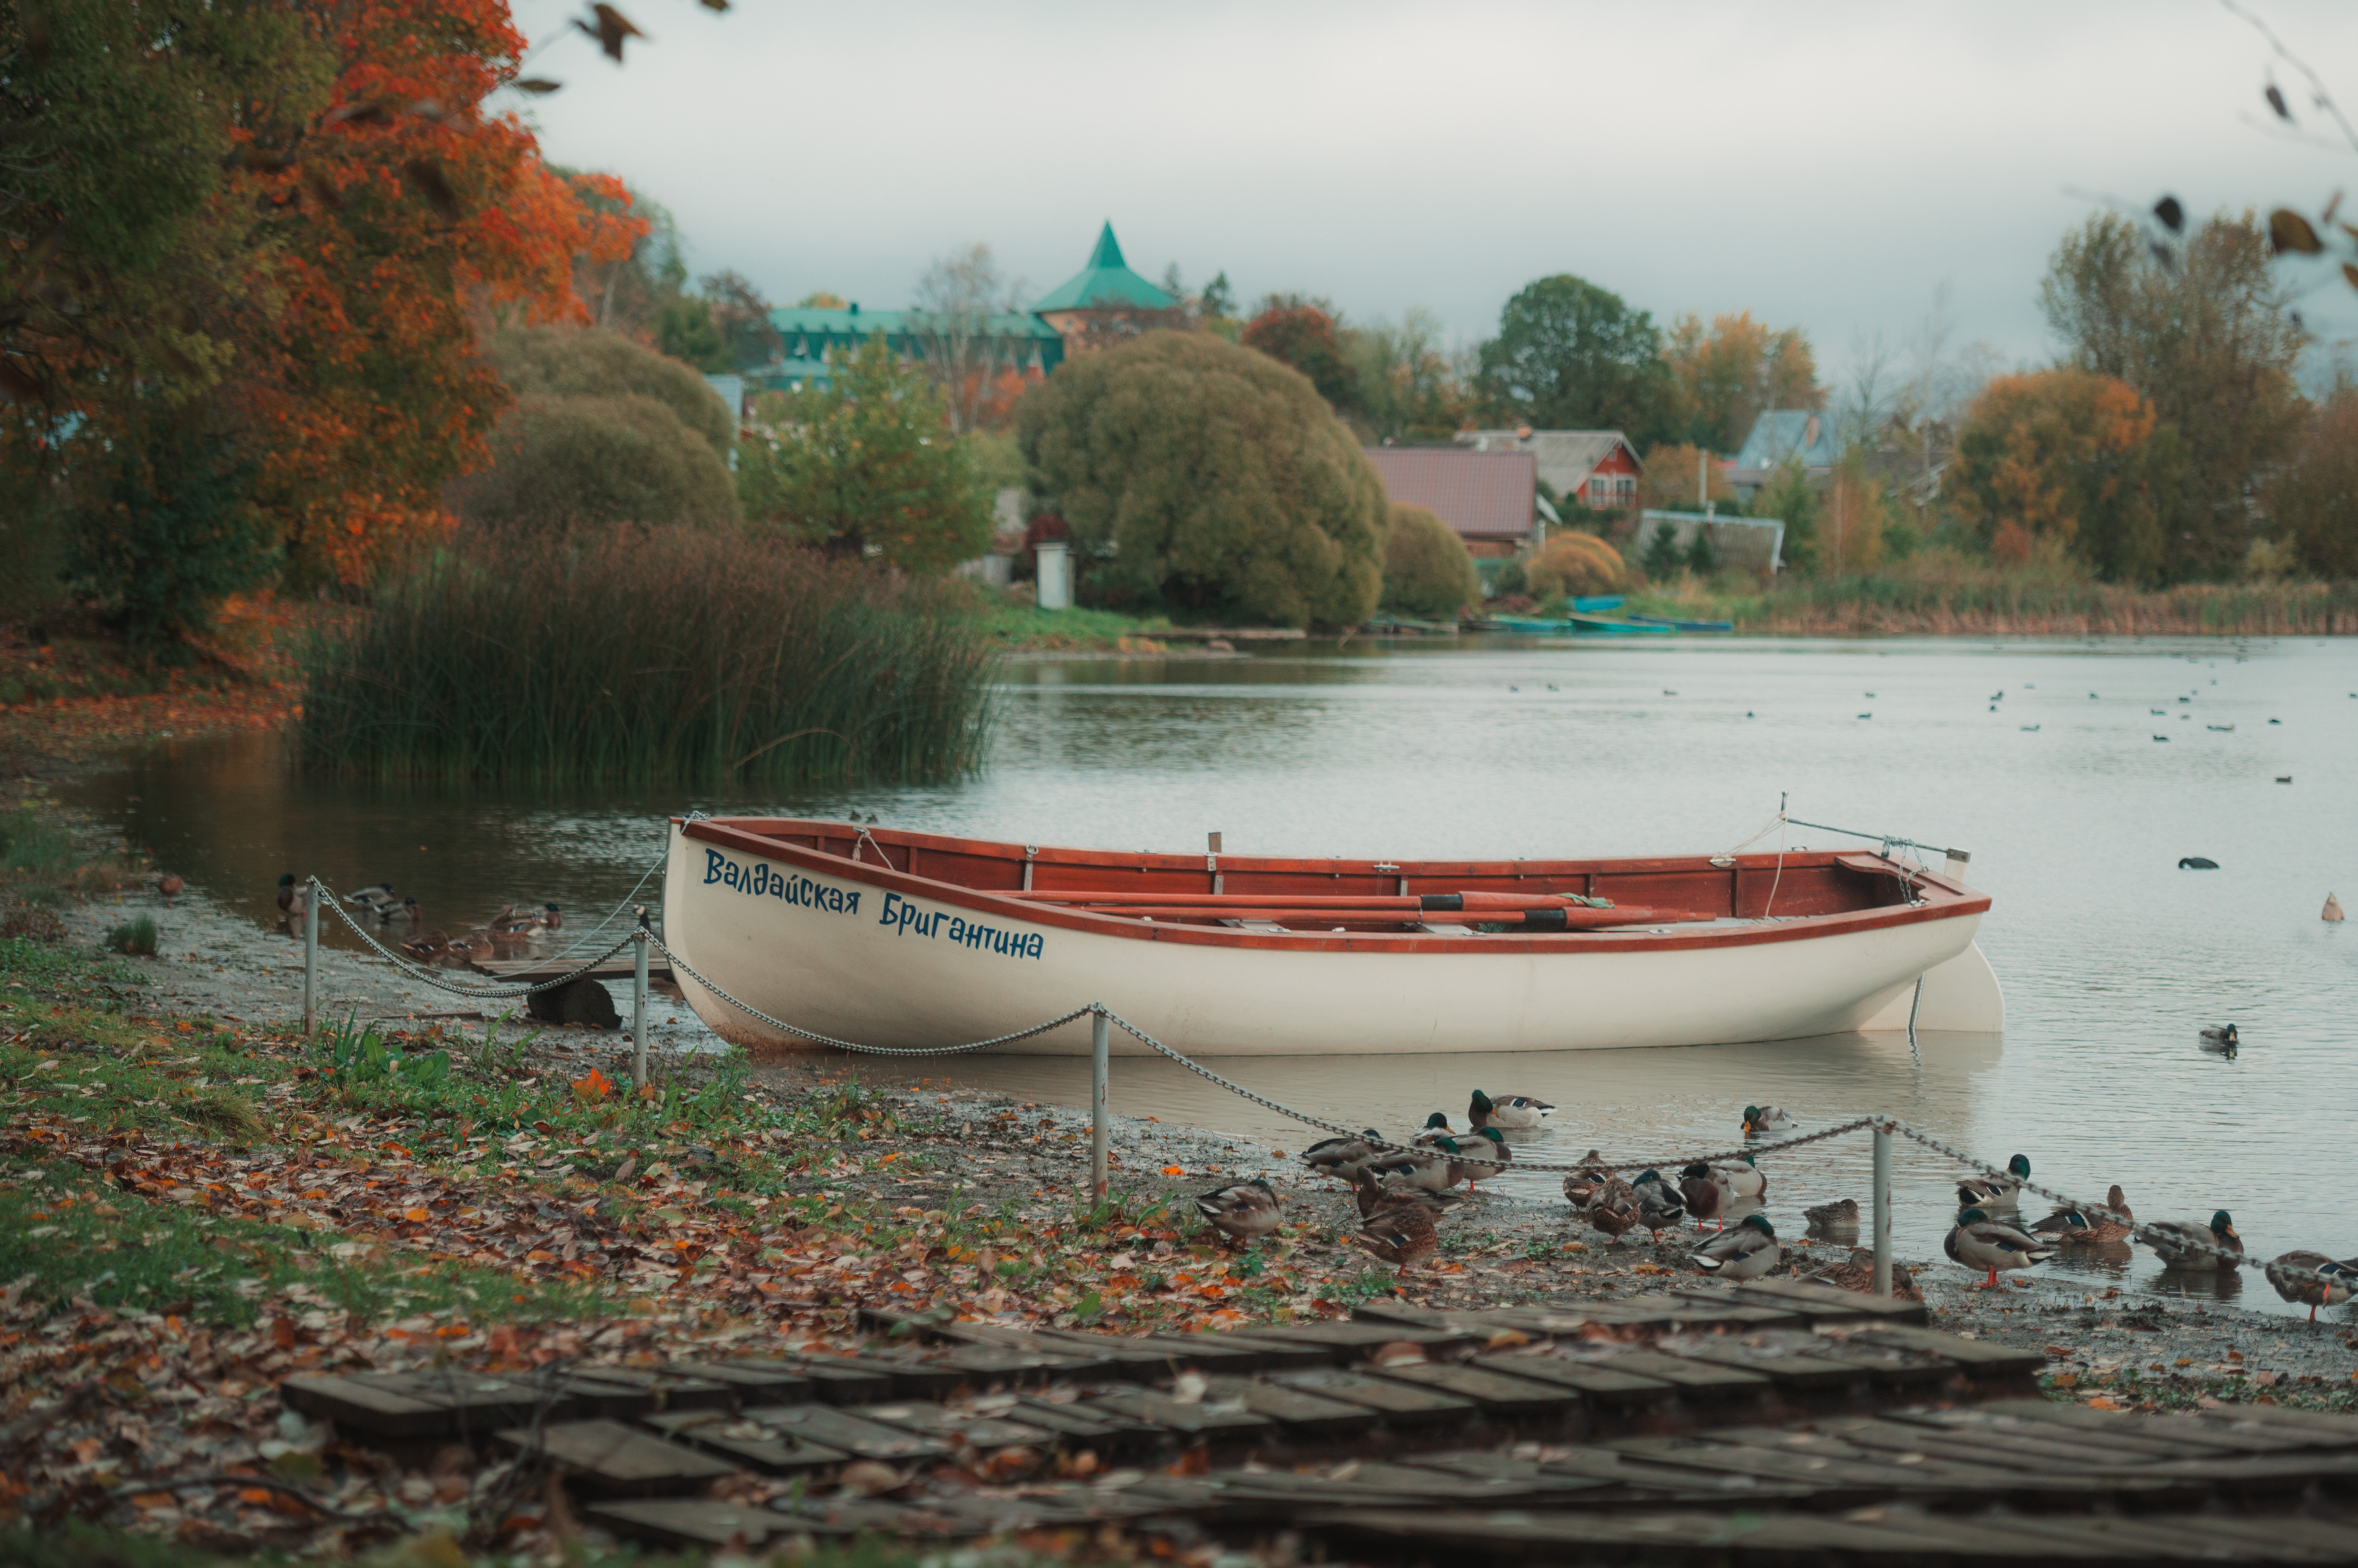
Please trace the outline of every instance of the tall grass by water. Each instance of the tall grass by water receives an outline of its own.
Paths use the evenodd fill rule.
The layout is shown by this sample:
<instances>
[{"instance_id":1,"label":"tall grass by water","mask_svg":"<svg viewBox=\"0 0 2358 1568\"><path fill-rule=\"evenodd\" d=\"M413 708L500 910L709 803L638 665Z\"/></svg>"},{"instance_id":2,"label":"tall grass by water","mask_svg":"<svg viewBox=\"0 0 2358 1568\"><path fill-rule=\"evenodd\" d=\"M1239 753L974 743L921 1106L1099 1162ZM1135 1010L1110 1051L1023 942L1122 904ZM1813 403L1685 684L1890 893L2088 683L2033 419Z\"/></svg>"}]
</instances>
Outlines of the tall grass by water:
<instances>
[{"instance_id":1,"label":"tall grass by water","mask_svg":"<svg viewBox=\"0 0 2358 1568\"><path fill-rule=\"evenodd\" d=\"M382 590L374 608L308 650L299 743L309 764L343 773L384 776L668 783L919 780L954 775L979 766L988 719L991 653L930 584L895 584L859 565L730 533L624 529L525 540L470 539Z\"/></svg>"},{"instance_id":2,"label":"tall grass by water","mask_svg":"<svg viewBox=\"0 0 2358 1568\"><path fill-rule=\"evenodd\" d=\"M1766 592L1693 596L1694 613L1707 608L1747 632L1878 634L2189 635L2358 635L2358 582L2255 581L2227 584L2188 584L2157 591L2094 581L2070 570L2003 568L1930 551L1871 573L1826 578L1790 577Z\"/></svg>"}]
</instances>

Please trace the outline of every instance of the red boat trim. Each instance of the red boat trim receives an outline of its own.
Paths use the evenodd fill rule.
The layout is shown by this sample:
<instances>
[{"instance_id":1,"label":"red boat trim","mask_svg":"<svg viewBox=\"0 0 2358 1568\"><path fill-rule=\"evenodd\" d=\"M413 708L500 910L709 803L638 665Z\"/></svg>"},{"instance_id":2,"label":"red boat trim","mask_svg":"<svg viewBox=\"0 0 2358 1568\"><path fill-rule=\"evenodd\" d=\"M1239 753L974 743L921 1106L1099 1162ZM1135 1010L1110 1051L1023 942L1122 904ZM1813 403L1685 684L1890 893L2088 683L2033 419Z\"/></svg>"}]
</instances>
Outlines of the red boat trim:
<instances>
[{"instance_id":1,"label":"red boat trim","mask_svg":"<svg viewBox=\"0 0 2358 1568\"><path fill-rule=\"evenodd\" d=\"M1286 951L1551 953L1666 951L1795 941L1943 920L1987 912L1991 897L1939 873L1906 869L1906 881L1928 902L1917 907L1893 904L1731 927L1473 935L1315 931L1258 932L1225 927L1151 923L1014 897L895 869L887 851L897 850L904 866L926 851L1007 861L1011 876L1020 880L1024 867L1189 873L1208 879L1214 869L1230 880L1259 874L1448 882L1416 891L1459 892L1467 877L1557 881L1585 879L1592 894L1596 877L1758 872L1763 879L1833 866L1902 881L1903 868L1873 853L1810 852L1747 855L1722 867L1702 856L1588 861L1379 862L1120 852L1044 847L1033 853L1015 844L890 829L860 829L824 820L765 817L680 819L684 837L805 871L1031 925L1133 939ZM788 833L848 841L843 854L788 842ZM762 823L764 833L738 825Z\"/></svg>"}]
</instances>

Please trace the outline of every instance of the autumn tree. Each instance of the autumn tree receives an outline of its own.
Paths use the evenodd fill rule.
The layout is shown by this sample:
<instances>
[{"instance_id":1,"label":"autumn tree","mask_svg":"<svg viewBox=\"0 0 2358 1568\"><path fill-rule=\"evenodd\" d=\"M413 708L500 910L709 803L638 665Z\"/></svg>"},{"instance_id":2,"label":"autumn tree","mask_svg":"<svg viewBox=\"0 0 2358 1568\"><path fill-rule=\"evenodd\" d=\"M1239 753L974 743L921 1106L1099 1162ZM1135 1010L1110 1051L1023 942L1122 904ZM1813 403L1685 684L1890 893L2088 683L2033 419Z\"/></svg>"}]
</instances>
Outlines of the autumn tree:
<instances>
[{"instance_id":1,"label":"autumn tree","mask_svg":"<svg viewBox=\"0 0 2358 1568\"><path fill-rule=\"evenodd\" d=\"M1631 309L1620 297L1574 275L1563 274L1535 280L1509 299L1502 310L1498 335L1480 345L1476 388L1493 418L1541 428L1619 429L1642 448L1662 439L1671 430L1674 385L1662 353L1662 335L1647 312Z\"/></svg>"},{"instance_id":2,"label":"autumn tree","mask_svg":"<svg viewBox=\"0 0 2358 1568\"><path fill-rule=\"evenodd\" d=\"M1479 601L1481 586L1472 558L1459 535L1428 508L1393 502L1389 508L1380 600L1386 607L1417 616L1454 618L1462 608Z\"/></svg>"},{"instance_id":3,"label":"autumn tree","mask_svg":"<svg viewBox=\"0 0 2358 1568\"><path fill-rule=\"evenodd\" d=\"M1808 339L1799 327L1773 330L1747 311L1715 316L1708 328L1693 313L1680 317L1667 332L1662 351L1674 385L1671 420L1683 440L1720 452L1733 453L1742 446L1760 412L1772 409L1819 409L1825 400Z\"/></svg>"},{"instance_id":4,"label":"autumn tree","mask_svg":"<svg viewBox=\"0 0 2358 1568\"><path fill-rule=\"evenodd\" d=\"M1397 325L1382 319L1345 331L1342 345L1355 385L1352 403L1356 416L1378 441L1401 438L1444 441L1469 420L1469 406L1460 365L1444 347L1440 324L1428 311L1412 308Z\"/></svg>"},{"instance_id":5,"label":"autumn tree","mask_svg":"<svg viewBox=\"0 0 2358 1568\"><path fill-rule=\"evenodd\" d=\"M2186 464L2174 432L2160 422L2154 405L2124 381L2075 368L1993 379L1968 412L1943 491L1994 559L2019 565L2039 540L2050 540L2110 580L2148 584L2166 576L2174 521L2180 516Z\"/></svg>"},{"instance_id":6,"label":"autumn tree","mask_svg":"<svg viewBox=\"0 0 2358 1568\"><path fill-rule=\"evenodd\" d=\"M1333 409L1343 413L1356 406L1354 378L1343 351L1336 312L1329 302L1288 295L1271 295L1243 329L1239 342L1303 373Z\"/></svg>"},{"instance_id":7,"label":"autumn tree","mask_svg":"<svg viewBox=\"0 0 2358 1568\"><path fill-rule=\"evenodd\" d=\"M2270 271L2270 241L2251 220L2215 217L2198 227L2165 265L2136 224L2110 213L2093 216L2060 243L2040 289L2040 307L2063 347L2066 364L2135 389L2183 450L2185 504L2153 541L2154 557L2119 575L2161 580L2226 578L2240 567L2254 535L2254 498L2269 473L2291 453L2304 417L2294 369L2309 337L2294 314L2288 287Z\"/></svg>"},{"instance_id":8,"label":"autumn tree","mask_svg":"<svg viewBox=\"0 0 2358 1568\"><path fill-rule=\"evenodd\" d=\"M1639 481L1640 509L1703 510L1705 503L1734 503L1735 493L1725 463L1693 444L1663 444L1648 450Z\"/></svg>"},{"instance_id":9,"label":"autumn tree","mask_svg":"<svg viewBox=\"0 0 2358 1568\"><path fill-rule=\"evenodd\" d=\"M954 432L963 433L1001 420L1012 404L1003 382L1011 374L1021 384L1022 367L1018 352L1011 351L1008 318L1021 309L1020 285L1001 276L990 246L979 243L935 261L919 282L914 306L903 315L904 327L918 345L923 371L940 394Z\"/></svg>"},{"instance_id":10,"label":"autumn tree","mask_svg":"<svg viewBox=\"0 0 2358 1568\"><path fill-rule=\"evenodd\" d=\"M1389 508L1379 477L1308 377L1264 354L1203 333L1162 332L1070 361L1027 394L1016 412L1023 454L1043 499L1069 526L1087 587L1098 602L1209 612L1283 625L1356 625L1377 604Z\"/></svg>"},{"instance_id":11,"label":"autumn tree","mask_svg":"<svg viewBox=\"0 0 2358 1568\"><path fill-rule=\"evenodd\" d=\"M444 527L443 487L488 456L484 439L506 401L499 378L476 355L471 305L545 320L586 315L571 286L575 257L624 254L640 228L624 211L590 211L574 185L547 167L520 118L484 111L485 98L514 79L524 43L499 0L366 0L168 8L67 0L41 7L38 37L19 7L0 19L8 124L28 128L9 153L24 173L0 200L16 248L18 305L0 313L0 391L13 399L0 463L57 467L79 484L105 467L76 456L122 448L165 410L199 402L253 465L241 480L297 582L364 583L384 562ZM105 529L120 514L77 489L75 526Z\"/></svg>"},{"instance_id":12,"label":"autumn tree","mask_svg":"<svg viewBox=\"0 0 2358 1568\"><path fill-rule=\"evenodd\" d=\"M2270 481L2266 499L2278 545L2288 548L2299 567L2320 577L2342 579L2358 579L2358 389L2343 384L2309 411L2291 459Z\"/></svg>"},{"instance_id":13,"label":"autumn tree","mask_svg":"<svg viewBox=\"0 0 2358 1568\"><path fill-rule=\"evenodd\" d=\"M954 438L940 394L924 376L901 365L880 332L835 366L829 382L757 398L748 437L741 446L737 486L748 522L759 532L824 546L832 554L868 557L921 575L937 575L984 552L991 538L990 500L964 445Z\"/></svg>"}]
</instances>

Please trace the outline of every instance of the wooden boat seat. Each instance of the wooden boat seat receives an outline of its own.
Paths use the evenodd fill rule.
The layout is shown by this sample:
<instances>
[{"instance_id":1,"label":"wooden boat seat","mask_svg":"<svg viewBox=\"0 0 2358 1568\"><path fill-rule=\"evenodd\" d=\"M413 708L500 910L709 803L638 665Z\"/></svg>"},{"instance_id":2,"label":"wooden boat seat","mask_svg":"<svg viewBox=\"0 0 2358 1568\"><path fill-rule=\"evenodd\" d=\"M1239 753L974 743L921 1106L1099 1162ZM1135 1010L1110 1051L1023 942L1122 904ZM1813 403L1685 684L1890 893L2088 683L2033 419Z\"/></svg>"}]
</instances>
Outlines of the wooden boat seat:
<instances>
[{"instance_id":1,"label":"wooden boat seat","mask_svg":"<svg viewBox=\"0 0 2358 1568\"><path fill-rule=\"evenodd\" d=\"M1472 926L1462 924L1433 923L1419 923L1414 929L1430 934L1451 935L1471 935L1476 934Z\"/></svg>"},{"instance_id":2,"label":"wooden boat seat","mask_svg":"<svg viewBox=\"0 0 2358 1568\"><path fill-rule=\"evenodd\" d=\"M1232 919L1220 920L1221 925L1252 932L1285 934L1290 928L1271 921L1254 919Z\"/></svg>"}]
</instances>

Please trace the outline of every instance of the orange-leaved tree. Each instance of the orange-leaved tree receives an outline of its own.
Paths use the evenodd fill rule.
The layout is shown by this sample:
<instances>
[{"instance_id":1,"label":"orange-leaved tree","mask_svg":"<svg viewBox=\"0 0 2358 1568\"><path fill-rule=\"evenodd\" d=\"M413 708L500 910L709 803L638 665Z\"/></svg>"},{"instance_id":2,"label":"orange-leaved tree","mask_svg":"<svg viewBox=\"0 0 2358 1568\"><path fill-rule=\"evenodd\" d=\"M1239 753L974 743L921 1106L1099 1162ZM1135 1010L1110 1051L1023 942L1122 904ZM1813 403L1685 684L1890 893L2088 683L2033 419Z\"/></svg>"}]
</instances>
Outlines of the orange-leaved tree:
<instances>
[{"instance_id":1,"label":"orange-leaved tree","mask_svg":"<svg viewBox=\"0 0 2358 1568\"><path fill-rule=\"evenodd\" d=\"M485 438L508 401L504 387L474 347L486 315L518 316L532 323L588 319L571 283L577 256L607 263L627 256L647 224L632 214L621 182L599 176L566 178L546 166L531 130L513 113L485 113L484 100L514 80L524 46L504 0L365 0L330 9L338 69L329 105L298 143L228 183L224 202L259 202L270 216L254 259L274 308L256 326L240 390L253 426L267 434L258 498L280 522L297 578L362 584L390 557L448 522L440 497L448 481L489 461Z\"/></svg>"},{"instance_id":2,"label":"orange-leaved tree","mask_svg":"<svg viewBox=\"0 0 2358 1568\"><path fill-rule=\"evenodd\" d=\"M1995 378L1970 407L1945 489L1996 559L2017 564L2028 559L2037 540L2051 540L2107 579L2147 583L2158 579L2166 562L2164 531L2182 499L2184 466L2175 431L2158 421L2153 405L2123 381L2082 370L2064 369Z\"/></svg>"}]
</instances>

